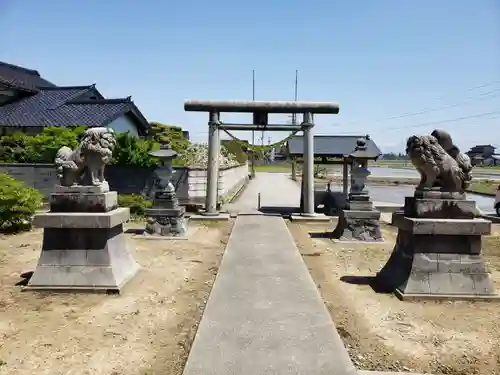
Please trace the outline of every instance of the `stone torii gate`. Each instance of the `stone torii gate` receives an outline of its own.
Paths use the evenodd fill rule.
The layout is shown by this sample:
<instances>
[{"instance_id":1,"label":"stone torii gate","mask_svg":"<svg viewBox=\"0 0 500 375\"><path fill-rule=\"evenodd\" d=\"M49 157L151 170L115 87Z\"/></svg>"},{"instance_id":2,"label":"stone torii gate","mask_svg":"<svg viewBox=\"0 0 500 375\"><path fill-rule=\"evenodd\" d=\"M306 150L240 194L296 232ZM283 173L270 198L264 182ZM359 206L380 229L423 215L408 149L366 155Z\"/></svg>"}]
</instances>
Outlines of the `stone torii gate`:
<instances>
[{"instance_id":1,"label":"stone torii gate","mask_svg":"<svg viewBox=\"0 0 500 375\"><path fill-rule=\"evenodd\" d=\"M187 100L184 105L185 111L205 112L209 113L208 161L207 178L206 209L205 215L213 216L218 215L217 208L220 141L219 130L236 131L248 130L265 131L303 131L304 149L303 184L304 205L302 215L307 216L314 216L314 173L313 114L339 114L339 104L331 102L278 101L209 101ZM268 124L268 116L270 114L303 114L303 121L300 125ZM220 116L222 112L245 113L253 113L253 124L222 123Z\"/></svg>"}]
</instances>

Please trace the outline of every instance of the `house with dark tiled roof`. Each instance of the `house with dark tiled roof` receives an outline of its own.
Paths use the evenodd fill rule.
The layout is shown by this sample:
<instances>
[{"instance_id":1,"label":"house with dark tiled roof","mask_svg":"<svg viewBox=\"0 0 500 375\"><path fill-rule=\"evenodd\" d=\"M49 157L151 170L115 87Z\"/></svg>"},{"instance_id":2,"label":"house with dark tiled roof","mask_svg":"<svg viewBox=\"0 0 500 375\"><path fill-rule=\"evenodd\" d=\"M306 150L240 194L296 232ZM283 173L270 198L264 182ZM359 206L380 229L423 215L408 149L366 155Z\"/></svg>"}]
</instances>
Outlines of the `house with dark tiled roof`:
<instances>
[{"instance_id":1,"label":"house with dark tiled roof","mask_svg":"<svg viewBox=\"0 0 500 375\"><path fill-rule=\"evenodd\" d=\"M66 127L83 126L92 127L107 126L112 128L117 132L125 132L142 137L148 136L150 132L150 125L130 97L115 99L105 99L94 85L82 86L57 86L51 82L41 77L38 71L0 62L0 135L10 134L20 131L30 134L38 134L47 126L62 126Z\"/></svg>"},{"instance_id":2,"label":"house with dark tiled roof","mask_svg":"<svg viewBox=\"0 0 500 375\"><path fill-rule=\"evenodd\" d=\"M325 162L328 158L341 159L350 155L355 149L357 145L357 140L366 137L361 135L356 136L352 135L315 135L313 142L313 150L315 159L319 159L319 162ZM304 145L303 136L292 136L287 144L287 154L293 158L301 158L304 153ZM372 156L368 159L376 159L381 155L381 151L374 141L370 138L366 139L367 153Z\"/></svg>"},{"instance_id":3,"label":"house with dark tiled roof","mask_svg":"<svg viewBox=\"0 0 500 375\"><path fill-rule=\"evenodd\" d=\"M487 145L477 145L473 147L466 153L470 158L473 165L479 165L483 164L488 165L497 165L500 160L500 155L495 153L496 147L489 144Z\"/></svg>"}]
</instances>

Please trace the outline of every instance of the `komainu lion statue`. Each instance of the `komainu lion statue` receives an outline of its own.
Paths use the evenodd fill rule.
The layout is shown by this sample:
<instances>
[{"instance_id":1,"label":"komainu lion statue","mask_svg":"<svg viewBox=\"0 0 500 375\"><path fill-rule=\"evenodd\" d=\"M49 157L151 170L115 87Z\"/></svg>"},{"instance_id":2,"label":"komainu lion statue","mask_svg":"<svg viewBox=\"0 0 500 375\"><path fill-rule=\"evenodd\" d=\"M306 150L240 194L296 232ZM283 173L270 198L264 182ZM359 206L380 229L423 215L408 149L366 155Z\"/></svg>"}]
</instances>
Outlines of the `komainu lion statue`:
<instances>
[{"instance_id":1,"label":"komainu lion statue","mask_svg":"<svg viewBox=\"0 0 500 375\"><path fill-rule=\"evenodd\" d=\"M464 192L469 186L472 178L471 174L472 166L468 156L460 152L458 148L453 143L451 137L446 131L436 130L431 135L413 136L408 139L406 152L422 177L416 190L423 190L438 189L443 192Z\"/></svg>"},{"instance_id":2,"label":"komainu lion statue","mask_svg":"<svg viewBox=\"0 0 500 375\"><path fill-rule=\"evenodd\" d=\"M83 135L79 146L74 150L64 146L59 149L56 155L55 162L61 185L66 186L80 185L93 186L98 186L106 183L104 176L104 170L106 165L110 162L116 142L115 135L113 129L104 127L88 128Z\"/></svg>"}]
</instances>

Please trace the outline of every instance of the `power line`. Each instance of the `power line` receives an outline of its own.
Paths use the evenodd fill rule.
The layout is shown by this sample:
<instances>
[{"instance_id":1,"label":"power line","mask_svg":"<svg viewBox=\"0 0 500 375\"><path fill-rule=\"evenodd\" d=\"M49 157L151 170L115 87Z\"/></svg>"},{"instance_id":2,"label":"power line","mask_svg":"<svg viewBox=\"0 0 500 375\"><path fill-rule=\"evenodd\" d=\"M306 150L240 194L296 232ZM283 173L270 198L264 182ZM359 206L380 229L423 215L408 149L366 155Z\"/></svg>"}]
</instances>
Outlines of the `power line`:
<instances>
[{"instance_id":1,"label":"power line","mask_svg":"<svg viewBox=\"0 0 500 375\"><path fill-rule=\"evenodd\" d=\"M398 130L410 128L422 127L432 125L445 124L443 123L456 122L461 121L473 118L479 118L497 114L500 114L500 111L495 111L491 112L483 113L472 115L466 116L445 120L435 121L417 124L398 127L385 128L384 131L389 130ZM360 134L364 131L356 131L345 133L343 134ZM497 116L490 119L495 119L499 117Z\"/></svg>"},{"instance_id":2,"label":"power line","mask_svg":"<svg viewBox=\"0 0 500 375\"><path fill-rule=\"evenodd\" d=\"M370 121L371 124L379 122L413 116L427 113L449 108L460 106L470 102L486 100L500 96L500 89L496 89L480 94L480 98L475 97L469 98L469 100L440 107L425 109L415 112L408 113L401 115L373 121ZM398 130L408 128L421 127L431 125L435 125L452 122L462 121L471 118L479 118L500 113L500 111L496 111L492 112L484 113L446 120L430 122L406 126L387 128L383 130ZM480 85L475 86L465 90L467 92L494 85L500 83L500 80L495 81ZM255 100L255 70L252 71L252 92L253 100ZM295 101L297 101L298 84L298 70L296 70L295 83ZM360 134L366 131L363 130L359 131L345 132L341 134ZM355 121L342 124L334 124L338 126L343 126L355 123L365 122L363 121ZM193 135L209 134L206 131L202 132L189 133ZM444 95L437 98L437 100L444 98L449 95ZM495 119L499 117L497 116L490 119ZM253 139L252 144L255 143Z\"/></svg>"},{"instance_id":3,"label":"power line","mask_svg":"<svg viewBox=\"0 0 500 375\"><path fill-rule=\"evenodd\" d=\"M476 98L457 103L436 108L426 110L422 110L418 112L410 113L403 115L391 117L385 120L391 120L405 118L428 113L450 108L458 107L469 103L486 100L500 96L500 90L494 90L480 95L491 95L487 97ZM383 122L381 121L370 122L372 123Z\"/></svg>"},{"instance_id":4,"label":"power line","mask_svg":"<svg viewBox=\"0 0 500 375\"><path fill-rule=\"evenodd\" d=\"M465 116L448 120L436 121L424 123L408 126L389 128L385 130L392 130L409 128L422 127L430 125L436 125L450 122L454 122L466 120L472 118L479 118L497 114L500 114L500 111L492 111L494 112L490 112L473 115ZM499 116L497 116L493 118L497 118Z\"/></svg>"},{"instance_id":5,"label":"power line","mask_svg":"<svg viewBox=\"0 0 500 375\"><path fill-rule=\"evenodd\" d=\"M443 124L445 123L461 121L473 118L480 118L492 115L500 114L500 111L493 111L491 112L481 113L473 115L464 116L445 120L433 121L424 123L394 127L385 128L382 130L399 130L408 128L425 127L423 126ZM343 132L343 134L362 134L365 130L359 130L357 131ZM205 131L200 132L195 132L189 134L194 135L209 134ZM500 116L496 116L489 119L496 119Z\"/></svg>"},{"instance_id":6,"label":"power line","mask_svg":"<svg viewBox=\"0 0 500 375\"><path fill-rule=\"evenodd\" d=\"M370 122L370 124L409 117L428 113L450 108L456 107L473 102L487 100L491 99L500 95L500 89L496 89L488 92L482 93L480 94L481 98L470 97L466 100L461 102L434 108L426 108L413 112L404 113L404 114L376 120ZM466 90L466 92L472 91L477 89L486 87L494 85L500 83L500 81L494 81L489 83L475 86ZM332 124L335 126L339 126L352 125L364 122L367 120L358 120L340 124ZM445 95L435 99L438 100L444 98L449 95Z\"/></svg>"}]
</instances>

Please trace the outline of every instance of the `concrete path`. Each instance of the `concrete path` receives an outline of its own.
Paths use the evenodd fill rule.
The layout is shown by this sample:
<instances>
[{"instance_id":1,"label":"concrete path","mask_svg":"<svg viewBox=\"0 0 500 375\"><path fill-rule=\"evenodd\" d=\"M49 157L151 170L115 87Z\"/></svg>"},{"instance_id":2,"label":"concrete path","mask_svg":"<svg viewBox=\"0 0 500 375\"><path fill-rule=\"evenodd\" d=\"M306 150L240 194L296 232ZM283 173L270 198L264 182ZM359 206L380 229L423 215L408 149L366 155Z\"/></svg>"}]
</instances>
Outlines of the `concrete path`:
<instances>
[{"instance_id":1,"label":"concrete path","mask_svg":"<svg viewBox=\"0 0 500 375\"><path fill-rule=\"evenodd\" d=\"M332 322L331 318L292 238L282 218L277 216L250 216L238 216L228 243L220 268L201 321L183 375L190 375L328 375L353 375L357 373ZM276 185L267 190L277 192L277 196L269 197L274 202L289 203L279 191L285 185L286 177L274 173L272 177L261 181L275 181ZM252 201L248 200L246 207L251 208ZM255 186L262 186L257 178ZM250 192L243 200L252 197Z\"/></svg>"},{"instance_id":2,"label":"concrete path","mask_svg":"<svg viewBox=\"0 0 500 375\"><path fill-rule=\"evenodd\" d=\"M290 179L290 174L286 173L256 173L255 178L251 180L242 195L237 198L235 202L225 205L224 209L231 213L236 212L244 213L257 211L258 207L258 194L261 193L261 207L294 207L298 209L300 205L300 186L295 182Z\"/></svg>"}]
</instances>

